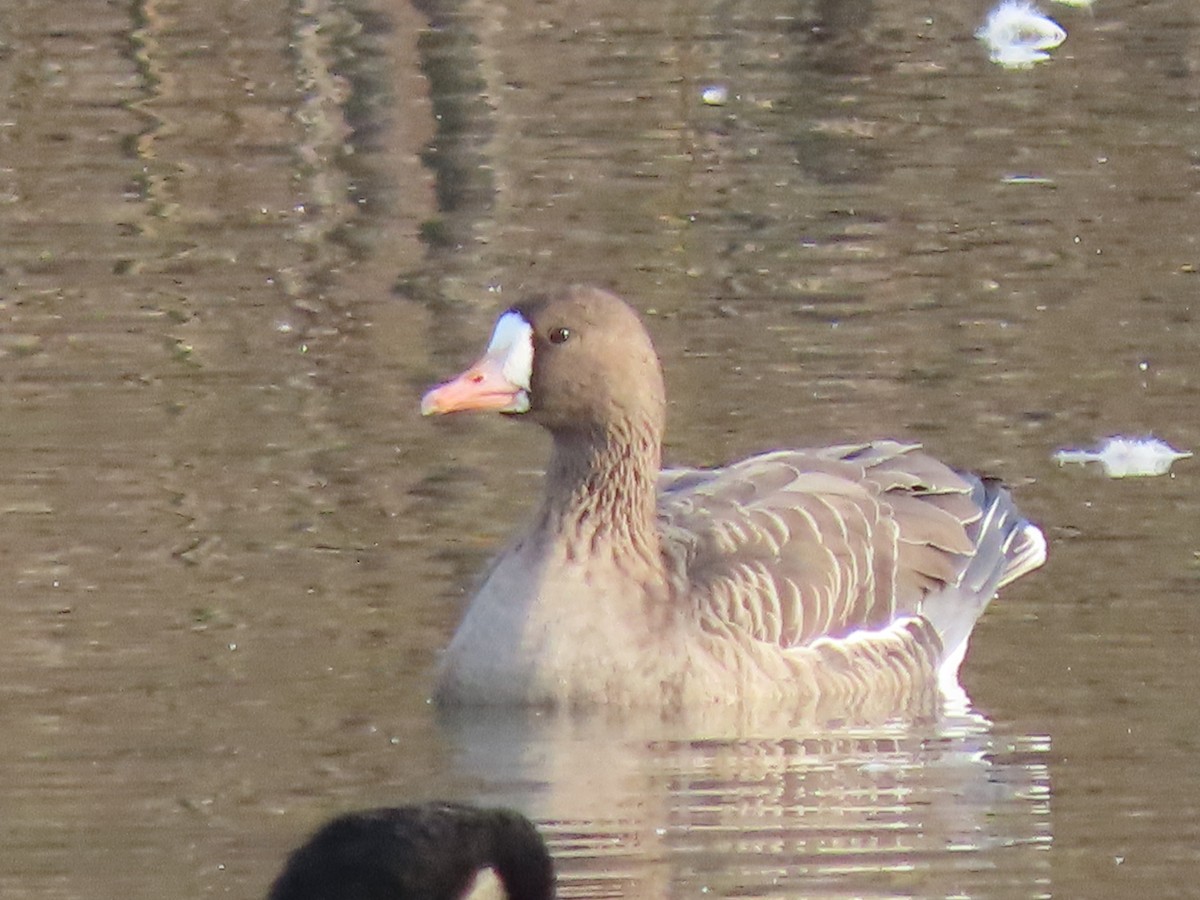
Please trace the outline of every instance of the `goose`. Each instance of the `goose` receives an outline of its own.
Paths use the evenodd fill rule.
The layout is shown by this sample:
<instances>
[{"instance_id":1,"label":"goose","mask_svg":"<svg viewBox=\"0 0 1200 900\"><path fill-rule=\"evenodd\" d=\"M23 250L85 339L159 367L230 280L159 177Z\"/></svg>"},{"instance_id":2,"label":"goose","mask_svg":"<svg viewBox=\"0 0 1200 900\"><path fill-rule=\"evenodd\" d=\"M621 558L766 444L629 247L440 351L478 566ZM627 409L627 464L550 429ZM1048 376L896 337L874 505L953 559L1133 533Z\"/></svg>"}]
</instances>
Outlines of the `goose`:
<instances>
[{"instance_id":1,"label":"goose","mask_svg":"<svg viewBox=\"0 0 1200 900\"><path fill-rule=\"evenodd\" d=\"M543 841L533 824L516 812L434 801L410 806L365 810L344 814L324 824L292 854L270 890L268 900L504 900L551 900L555 895L553 864Z\"/></svg>"},{"instance_id":2,"label":"goose","mask_svg":"<svg viewBox=\"0 0 1200 900\"><path fill-rule=\"evenodd\" d=\"M1047 547L1041 531L1019 514L1008 491L994 481L951 469L912 444L887 439L814 449L776 450L713 469L659 469L666 406L660 362L638 313L617 295L593 286L574 286L521 301L500 315L483 356L459 375L427 392L420 403L424 416L489 410L538 423L553 439L542 496L530 523L492 562L440 662L434 699L443 704L642 708L666 714L721 706L779 708L819 717L879 708L921 713L963 692L957 678L973 626L999 588L1043 564Z\"/></svg>"}]
</instances>

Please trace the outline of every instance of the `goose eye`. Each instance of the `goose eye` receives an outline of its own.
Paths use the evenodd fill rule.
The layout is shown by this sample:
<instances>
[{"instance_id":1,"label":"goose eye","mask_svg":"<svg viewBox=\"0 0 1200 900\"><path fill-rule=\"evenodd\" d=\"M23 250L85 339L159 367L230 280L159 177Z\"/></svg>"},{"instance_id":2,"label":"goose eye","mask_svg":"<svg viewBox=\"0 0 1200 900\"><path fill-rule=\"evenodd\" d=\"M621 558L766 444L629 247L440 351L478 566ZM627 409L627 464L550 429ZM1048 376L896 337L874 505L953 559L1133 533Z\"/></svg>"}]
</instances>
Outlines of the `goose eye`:
<instances>
[{"instance_id":1,"label":"goose eye","mask_svg":"<svg viewBox=\"0 0 1200 900\"><path fill-rule=\"evenodd\" d=\"M563 344L570 338L571 334L570 328L562 327L556 327L549 332L548 337L549 341L554 344Z\"/></svg>"}]
</instances>

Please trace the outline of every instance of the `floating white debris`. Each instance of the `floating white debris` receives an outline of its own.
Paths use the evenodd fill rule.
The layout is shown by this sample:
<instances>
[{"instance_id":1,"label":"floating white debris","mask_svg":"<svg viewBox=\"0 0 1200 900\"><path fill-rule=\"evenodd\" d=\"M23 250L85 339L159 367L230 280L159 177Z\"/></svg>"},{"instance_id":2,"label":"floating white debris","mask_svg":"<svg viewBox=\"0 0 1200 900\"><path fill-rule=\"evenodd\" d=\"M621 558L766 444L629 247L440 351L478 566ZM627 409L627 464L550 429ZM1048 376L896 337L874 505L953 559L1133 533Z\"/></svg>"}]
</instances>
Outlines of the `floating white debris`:
<instances>
[{"instance_id":1,"label":"floating white debris","mask_svg":"<svg viewBox=\"0 0 1200 900\"><path fill-rule=\"evenodd\" d=\"M976 37L987 46L992 61L1009 68L1024 68L1049 58L1047 51L1056 48L1066 40L1066 32L1058 23L1043 14L1028 0L1004 0L1001 4L990 12L984 24L976 33Z\"/></svg>"},{"instance_id":2,"label":"floating white debris","mask_svg":"<svg viewBox=\"0 0 1200 900\"><path fill-rule=\"evenodd\" d=\"M1000 180L1002 184L1021 185L1032 185L1052 187L1056 187L1056 181L1051 177L1028 174L1022 174L1014 173L1002 176Z\"/></svg>"},{"instance_id":3,"label":"floating white debris","mask_svg":"<svg viewBox=\"0 0 1200 900\"><path fill-rule=\"evenodd\" d=\"M1036 63L1050 59L1049 53L1035 48L1024 46L991 47L990 60L1006 68L1028 68Z\"/></svg>"},{"instance_id":4,"label":"floating white debris","mask_svg":"<svg viewBox=\"0 0 1200 900\"><path fill-rule=\"evenodd\" d=\"M1054 0L1052 1L1065 6L1069 6L1079 8L1086 8L1090 10L1095 0Z\"/></svg>"},{"instance_id":5,"label":"floating white debris","mask_svg":"<svg viewBox=\"0 0 1200 900\"><path fill-rule=\"evenodd\" d=\"M1177 451L1168 444L1153 437L1134 438L1126 437L1112 437L1101 442L1094 450L1074 449L1060 449L1053 454L1053 459L1060 464L1099 462L1108 476L1115 478L1164 475L1175 461L1193 456L1191 452Z\"/></svg>"},{"instance_id":6,"label":"floating white debris","mask_svg":"<svg viewBox=\"0 0 1200 900\"><path fill-rule=\"evenodd\" d=\"M722 85L710 85L703 88L701 92L701 99L706 105L715 106L720 106L725 104L728 99L728 88Z\"/></svg>"}]
</instances>

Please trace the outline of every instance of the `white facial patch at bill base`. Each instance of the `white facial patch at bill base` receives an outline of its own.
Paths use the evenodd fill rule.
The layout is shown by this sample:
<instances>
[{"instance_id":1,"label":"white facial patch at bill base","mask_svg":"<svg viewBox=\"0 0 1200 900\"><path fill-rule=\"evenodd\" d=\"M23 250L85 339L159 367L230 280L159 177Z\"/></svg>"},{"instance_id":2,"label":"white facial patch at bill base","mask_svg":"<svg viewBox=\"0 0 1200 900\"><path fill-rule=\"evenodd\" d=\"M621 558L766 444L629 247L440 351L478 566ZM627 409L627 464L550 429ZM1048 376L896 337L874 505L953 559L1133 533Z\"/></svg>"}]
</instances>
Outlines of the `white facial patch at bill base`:
<instances>
[{"instance_id":1,"label":"white facial patch at bill base","mask_svg":"<svg viewBox=\"0 0 1200 900\"><path fill-rule=\"evenodd\" d=\"M500 363L503 378L522 390L514 402L505 412L526 412L529 408L529 396L534 351L532 327L522 315L515 311L508 311L498 318L486 351L486 356Z\"/></svg>"}]
</instances>

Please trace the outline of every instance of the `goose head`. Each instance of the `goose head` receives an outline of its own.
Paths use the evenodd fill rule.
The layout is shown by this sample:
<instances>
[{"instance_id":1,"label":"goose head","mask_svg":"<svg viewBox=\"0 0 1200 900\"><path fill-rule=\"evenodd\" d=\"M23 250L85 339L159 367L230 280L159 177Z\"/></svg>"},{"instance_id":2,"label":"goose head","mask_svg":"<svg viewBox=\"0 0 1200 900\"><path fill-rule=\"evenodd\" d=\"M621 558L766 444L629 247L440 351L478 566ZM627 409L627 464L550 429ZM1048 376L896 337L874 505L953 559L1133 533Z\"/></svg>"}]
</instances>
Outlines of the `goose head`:
<instances>
[{"instance_id":1,"label":"goose head","mask_svg":"<svg viewBox=\"0 0 1200 900\"><path fill-rule=\"evenodd\" d=\"M556 294L533 297L508 309L498 318L485 353L458 376L430 390L421 401L423 415L438 415L471 410L488 410L527 417L555 434L605 434L634 425L661 435L665 406L661 369L649 336L635 312L616 296L599 288L575 286Z\"/></svg>"},{"instance_id":2,"label":"goose head","mask_svg":"<svg viewBox=\"0 0 1200 900\"><path fill-rule=\"evenodd\" d=\"M268 900L523 900L553 900L556 892L553 860L533 823L515 811L433 801L401 807L364 810L347 813L327 822L293 852L271 888Z\"/></svg>"}]
</instances>

